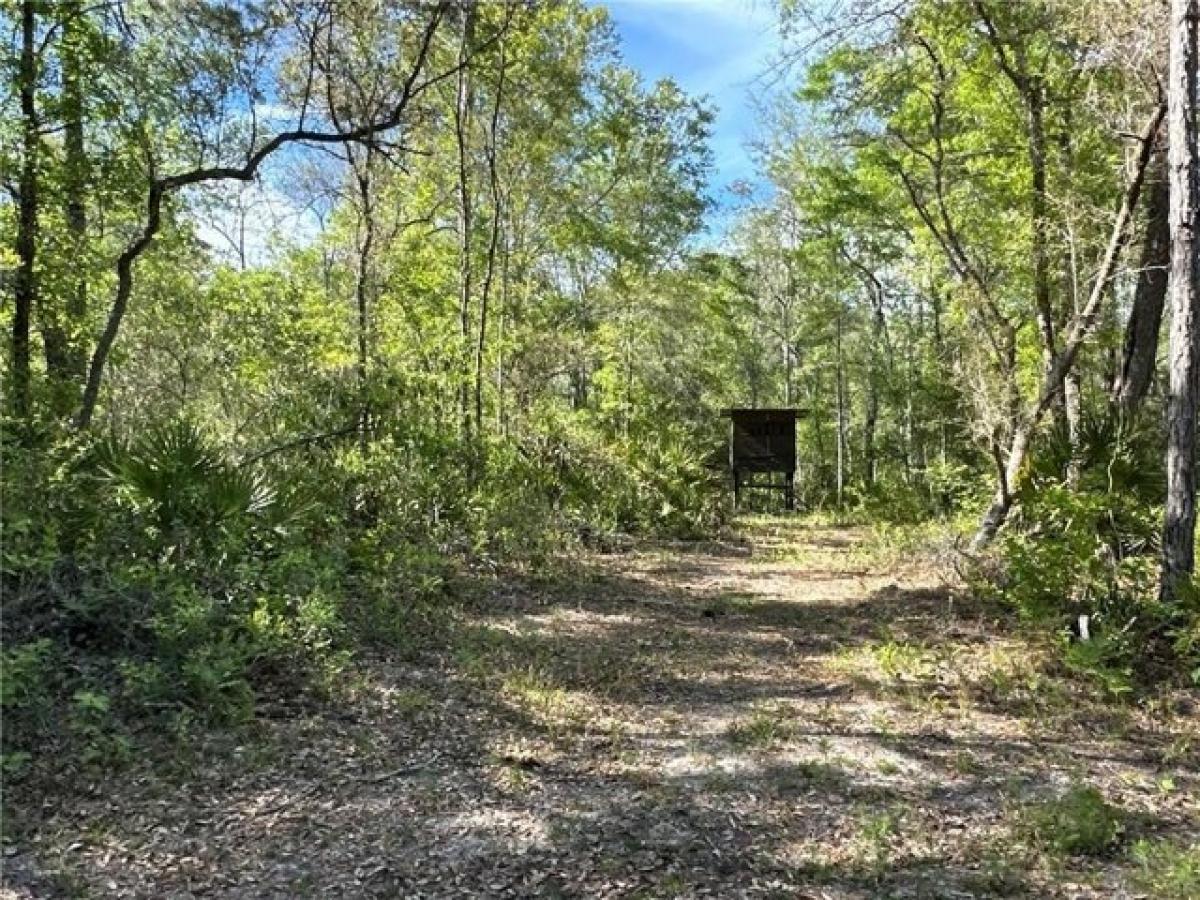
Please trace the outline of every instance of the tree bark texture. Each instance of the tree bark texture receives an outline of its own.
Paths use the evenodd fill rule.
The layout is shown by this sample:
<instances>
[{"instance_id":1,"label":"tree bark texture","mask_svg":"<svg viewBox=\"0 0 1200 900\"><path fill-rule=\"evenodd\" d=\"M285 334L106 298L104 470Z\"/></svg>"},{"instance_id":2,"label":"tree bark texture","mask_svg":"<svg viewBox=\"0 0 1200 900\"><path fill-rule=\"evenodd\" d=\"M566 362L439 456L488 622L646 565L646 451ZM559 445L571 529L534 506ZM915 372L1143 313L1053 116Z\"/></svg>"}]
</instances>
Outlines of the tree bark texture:
<instances>
[{"instance_id":1,"label":"tree bark texture","mask_svg":"<svg viewBox=\"0 0 1200 900\"><path fill-rule=\"evenodd\" d=\"M1119 370L1113 389L1113 400L1126 416L1135 414L1148 392L1153 379L1168 281L1168 268L1170 264L1169 192L1164 155L1157 152L1148 179L1148 195L1145 207L1145 228L1138 276L1133 303L1126 325Z\"/></svg>"},{"instance_id":2,"label":"tree bark texture","mask_svg":"<svg viewBox=\"0 0 1200 900\"><path fill-rule=\"evenodd\" d=\"M1167 491L1162 540L1161 598L1167 603L1178 599L1180 589L1194 571L1196 429L1200 326L1197 315L1200 269L1198 264L1196 238L1200 168L1197 150L1197 38L1198 0L1172 0L1168 97L1168 168L1170 203L1171 258L1169 284L1171 310L1166 465Z\"/></svg>"}]
</instances>

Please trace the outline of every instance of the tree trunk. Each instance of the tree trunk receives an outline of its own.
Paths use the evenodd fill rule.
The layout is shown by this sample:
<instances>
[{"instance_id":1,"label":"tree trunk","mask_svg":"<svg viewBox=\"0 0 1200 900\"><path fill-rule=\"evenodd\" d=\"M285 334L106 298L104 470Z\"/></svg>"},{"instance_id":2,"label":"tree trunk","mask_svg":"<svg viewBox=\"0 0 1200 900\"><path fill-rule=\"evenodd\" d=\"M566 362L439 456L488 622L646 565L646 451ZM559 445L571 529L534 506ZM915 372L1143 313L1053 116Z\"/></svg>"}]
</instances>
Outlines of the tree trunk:
<instances>
[{"instance_id":1,"label":"tree trunk","mask_svg":"<svg viewBox=\"0 0 1200 900\"><path fill-rule=\"evenodd\" d=\"M876 475L876 455L875 438L879 407L878 386L872 372L868 377L867 389L864 407L863 438L863 468L864 486L869 491L873 489Z\"/></svg>"},{"instance_id":2,"label":"tree trunk","mask_svg":"<svg viewBox=\"0 0 1200 900\"><path fill-rule=\"evenodd\" d=\"M846 426L845 391L842 346L842 319L839 312L836 323L836 365L835 369L836 395L836 496L837 507L841 508L844 500L846 443Z\"/></svg>"},{"instance_id":3,"label":"tree trunk","mask_svg":"<svg viewBox=\"0 0 1200 900\"><path fill-rule=\"evenodd\" d=\"M1082 420L1082 392L1078 370L1072 368L1063 376L1062 395L1062 407L1067 431L1070 456L1067 466L1066 477L1067 484L1074 488L1078 485L1082 462L1081 432Z\"/></svg>"},{"instance_id":4,"label":"tree trunk","mask_svg":"<svg viewBox=\"0 0 1200 900\"><path fill-rule=\"evenodd\" d=\"M508 428L506 402L505 339L505 333L509 307L510 275L511 258L513 250L511 232L511 217L510 215L503 253L501 269L501 283L497 321L497 346L495 375L497 404L496 413L496 422L497 432L504 437L508 437Z\"/></svg>"},{"instance_id":5,"label":"tree trunk","mask_svg":"<svg viewBox=\"0 0 1200 900\"><path fill-rule=\"evenodd\" d=\"M76 172L82 168L83 145L82 122L83 109L80 79L79 36L81 10L77 0L68 0L61 9L61 28L60 55L62 67L62 92L61 97L66 165L64 185L67 200L64 211L71 255L82 260L86 225L83 193L86 188ZM80 366L86 361L78 353L78 333L82 317L77 311L79 305L77 295L81 285L86 285L86 268L76 264L64 280L69 287L52 291L53 302L46 303L46 294L40 291L36 310L39 329L42 335L47 378L50 389L50 405L57 414L67 415L73 407L81 378ZM65 304L58 302L65 292Z\"/></svg>"},{"instance_id":6,"label":"tree trunk","mask_svg":"<svg viewBox=\"0 0 1200 900\"><path fill-rule=\"evenodd\" d=\"M1167 289L1171 250L1169 219L1169 192L1162 152L1155 154L1149 179L1145 232L1134 300L1126 326L1119 371L1113 387L1112 397L1119 409L1127 415L1135 414L1147 394L1154 374L1162 316Z\"/></svg>"},{"instance_id":7,"label":"tree trunk","mask_svg":"<svg viewBox=\"0 0 1200 900\"><path fill-rule=\"evenodd\" d=\"M22 126L22 161L19 182L18 216L15 248L18 264L14 280L14 310L12 326L12 377L11 401L14 413L21 418L29 417L30 409L31 367L30 358L30 328L32 313L37 304L38 284L36 267L39 221L38 173L40 137L36 105L37 64L35 0L24 0L21 7L21 50L19 63L20 103Z\"/></svg>"},{"instance_id":8,"label":"tree trunk","mask_svg":"<svg viewBox=\"0 0 1200 900\"><path fill-rule=\"evenodd\" d=\"M69 0L63 6L62 65L66 197L64 214L73 258L76 264L67 300L67 345L64 406L67 413L78 401L78 391L86 371L87 355L83 342L88 308L88 269L85 263L88 237L87 198L90 181L90 165L85 148L85 120L87 115L84 88L84 54L82 44L85 38L84 10L81 0Z\"/></svg>"},{"instance_id":9,"label":"tree trunk","mask_svg":"<svg viewBox=\"0 0 1200 900\"><path fill-rule=\"evenodd\" d=\"M1058 352L1050 269L1046 139L1045 130L1045 91L1040 77L1024 71L1024 53L1018 46L1018 63L1023 70L1014 74L1014 82L1025 98L1028 115L1028 153L1031 170L1030 208L1032 231L1032 261L1036 317L1042 342L1043 383L1048 381ZM1069 484L1078 482L1080 451L1081 395L1077 372L1069 368L1062 381L1061 392L1056 410L1066 428L1071 457L1065 474Z\"/></svg>"},{"instance_id":10,"label":"tree trunk","mask_svg":"<svg viewBox=\"0 0 1200 900\"><path fill-rule=\"evenodd\" d=\"M356 381L359 407L358 426L360 448L365 455L368 445L370 420L369 374L371 309L373 297L373 289L371 263L375 245L376 229L371 181L375 150L368 142L361 162L355 156L353 146L347 149L359 193L361 234L359 242L355 286L357 329Z\"/></svg>"},{"instance_id":11,"label":"tree trunk","mask_svg":"<svg viewBox=\"0 0 1200 900\"><path fill-rule=\"evenodd\" d=\"M1036 315L1042 342L1043 370L1048 373L1056 353L1056 344L1050 282L1048 243L1049 219L1048 215L1044 118L1044 93L1038 81L1027 76L1024 80L1029 119L1028 126L1028 149L1032 178L1031 198L1032 240L1032 256Z\"/></svg>"},{"instance_id":12,"label":"tree trunk","mask_svg":"<svg viewBox=\"0 0 1200 900\"><path fill-rule=\"evenodd\" d=\"M489 303L496 267L496 260L502 228L503 203L499 177L498 160L499 123L503 100L506 70L504 47L500 46L499 69L488 138L487 159L492 208L490 235L480 299L479 317L475 353L474 399L476 441L482 446L484 365Z\"/></svg>"},{"instance_id":13,"label":"tree trunk","mask_svg":"<svg viewBox=\"0 0 1200 900\"><path fill-rule=\"evenodd\" d=\"M1031 71L1026 51L1026 36L1018 33L1006 41L982 0L976 0L975 6L1002 71L1019 93L1025 105L1027 117L1027 151L1031 175L1030 197L1031 253L1036 318L1042 345L1042 384L1048 383L1058 355L1055 317L1051 289L1049 234L1050 222L1047 180L1047 143L1045 125L1047 94L1042 73ZM1073 483L1078 479L1081 403L1078 379L1069 367L1061 385L1058 410L1067 429L1071 453L1067 474L1068 480Z\"/></svg>"},{"instance_id":14,"label":"tree trunk","mask_svg":"<svg viewBox=\"0 0 1200 900\"><path fill-rule=\"evenodd\" d=\"M1168 97L1168 164L1170 184L1170 232L1171 238L1169 376L1166 467L1167 491L1162 542L1161 600L1175 602L1194 571L1196 416L1200 369L1200 324L1197 320L1200 268L1196 242L1200 169L1197 149L1197 34L1198 0L1172 0Z\"/></svg>"},{"instance_id":15,"label":"tree trunk","mask_svg":"<svg viewBox=\"0 0 1200 900\"><path fill-rule=\"evenodd\" d=\"M60 10L61 105L63 121L63 141L65 161L63 187L65 200L63 212L68 240L67 272L52 304L43 295L39 311L39 327L42 333L51 405L56 415L66 417L77 403L86 367L86 352L81 342L87 310L87 223L86 202L89 166L85 151L84 134L85 103L82 41L85 23L81 0L64 0Z\"/></svg>"},{"instance_id":16,"label":"tree trunk","mask_svg":"<svg viewBox=\"0 0 1200 900\"><path fill-rule=\"evenodd\" d=\"M811 417L813 428L814 446L817 463L816 469L820 475L823 489L827 484L825 480L827 475L825 447L821 425L822 416L815 412L821 408L821 373L819 369L813 368L811 376L811 380L807 382L809 401L814 414Z\"/></svg>"},{"instance_id":17,"label":"tree trunk","mask_svg":"<svg viewBox=\"0 0 1200 900\"><path fill-rule=\"evenodd\" d=\"M980 0L974 4L1001 70L1017 91L1026 109L1026 147L1031 173L1030 198L1030 215L1032 230L1031 252L1036 320L1042 344L1043 378L1048 374L1057 351L1050 278L1048 245L1049 229L1045 119L1046 92L1040 75L1030 71L1024 45L1026 36L1018 34L1007 40L1002 35L987 6Z\"/></svg>"},{"instance_id":18,"label":"tree trunk","mask_svg":"<svg viewBox=\"0 0 1200 900\"><path fill-rule=\"evenodd\" d=\"M459 300L460 328L465 364L469 358L466 354L472 341L471 313L472 275L471 252L472 248L471 231L473 224L472 198L470 189L469 154L468 142L472 99L471 81L468 63L474 27L474 5L466 4L463 10L464 21L460 47L454 122L458 156ZM459 397L459 409L464 439L469 438L471 431L470 412L468 402L467 375L464 371L460 376Z\"/></svg>"},{"instance_id":19,"label":"tree trunk","mask_svg":"<svg viewBox=\"0 0 1200 900\"><path fill-rule=\"evenodd\" d=\"M794 393L794 368L792 348L789 342L785 340L783 343L783 348L785 375L784 388L784 406L788 407L792 406Z\"/></svg>"},{"instance_id":20,"label":"tree trunk","mask_svg":"<svg viewBox=\"0 0 1200 900\"><path fill-rule=\"evenodd\" d=\"M785 380L784 385L784 406L789 408L792 404L795 395L794 382L794 368L792 312L795 304L794 287L794 282L790 264L787 268L785 294L783 299L782 332L782 345Z\"/></svg>"},{"instance_id":21,"label":"tree trunk","mask_svg":"<svg viewBox=\"0 0 1200 900\"><path fill-rule=\"evenodd\" d=\"M882 284L873 275L867 289L872 308L872 329L864 420L863 448L864 452L864 483L868 492L874 488L877 472L876 435L880 401L880 384L885 368L881 358L886 351L889 355L887 368L891 370L890 341L887 334L884 304L884 293Z\"/></svg>"}]
</instances>

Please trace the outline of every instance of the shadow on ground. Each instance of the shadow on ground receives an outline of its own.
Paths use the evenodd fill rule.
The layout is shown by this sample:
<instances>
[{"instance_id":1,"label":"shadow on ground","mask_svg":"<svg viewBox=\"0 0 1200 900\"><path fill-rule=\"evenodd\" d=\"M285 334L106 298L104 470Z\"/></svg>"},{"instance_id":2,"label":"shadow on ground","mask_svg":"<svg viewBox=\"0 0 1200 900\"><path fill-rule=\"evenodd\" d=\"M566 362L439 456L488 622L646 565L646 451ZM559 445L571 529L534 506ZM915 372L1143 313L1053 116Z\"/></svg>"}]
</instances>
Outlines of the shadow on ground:
<instances>
[{"instance_id":1,"label":"shadow on ground","mask_svg":"<svg viewBox=\"0 0 1200 900\"><path fill-rule=\"evenodd\" d=\"M839 565L861 536L823 529L804 547L824 554L814 565L757 559L750 545L661 546L591 559L567 581L489 585L463 610L445 648L418 663L384 657L361 664L343 702L257 723L256 731L173 751L170 769L151 759L105 778L72 778L42 794L18 792L6 876L10 896L247 897L1096 897L1131 896L1131 863L1120 845L1100 859L1048 858L1025 833L1022 810L1078 781L1098 785L1122 813L1124 847L1140 835L1195 836L1198 788L1195 760L1178 740L1194 723L1147 723L1056 686L996 624L994 611L948 590L933 579L873 571L857 556ZM805 531L789 530L768 539L806 542Z\"/></svg>"}]
</instances>

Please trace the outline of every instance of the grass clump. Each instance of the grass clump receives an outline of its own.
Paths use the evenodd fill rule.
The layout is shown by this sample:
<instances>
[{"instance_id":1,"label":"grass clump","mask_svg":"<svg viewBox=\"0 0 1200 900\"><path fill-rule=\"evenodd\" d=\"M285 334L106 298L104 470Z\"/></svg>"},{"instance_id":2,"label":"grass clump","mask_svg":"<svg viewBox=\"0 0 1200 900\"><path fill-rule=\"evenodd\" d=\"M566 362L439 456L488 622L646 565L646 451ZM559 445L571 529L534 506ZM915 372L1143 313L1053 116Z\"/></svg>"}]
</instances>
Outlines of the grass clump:
<instances>
[{"instance_id":1,"label":"grass clump","mask_svg":"<svg viewBox=\"0 0 1200 900\"><path fill-rule=\"evenodd\" d=\"M1025 825L1034 843L1057 854L1076 856L1102 856L1113 848L1124 829L1123 817L1118 809L1108 803L1097 788L1076 783L1060 796L1030 806L1025 812Z\"/></svg>"},{"instance_id":2,"label":"grass clump","mask_svg":"<svg viewBox=\"0 0 1200 900\"><path fill-rule=\"evenodd\" d=\"M578 697L557 683L549 672L532 665L527 668L514 671L506 675L502 684L502 693L511 698L523 708L548 720L568 720L583 712Z\"/></svg>"},{"instance_id":3,"label":"grass clump","mask_svg":"<svg viewBox=\"0 0 1200 900\"><path fill-rule=\"evenodd\" d=\"M881 874L888 866L892 858L892 841L900 833L901 817L896 811L889 809L861 811L858 818L857 841L865 863L874 873Z\"/></svg>"},{"instance_id":4,"label":"grass clump","mask_svg":"<svg viewBox=\"0 0 1200 900\"><path fill-rule=\"evenodd\" d=\"M1019 861L999 852L991 851L984 858L979 872L969 876L964 885L981 896L998 897L1027 896L1028 889Z\"/></svg>"},{"instance_id":5,"label":"grass clump","mask_svg":"<svg viewBox=\"0 0 1200 900\"><path fill-rule=\"evenodd\" d=\"M871 650L876 664L881 672L893 681L922 681L932 676L933 664L930 653L922 648L908 643L889 640Z\"/></svg>"},{"instance_id":6,"label":"grass clump","mask_svg":"<svg viewBox=\"0 0 1200 900\"><path fill-rule=\"evenodd\" d=\"M757 747L762 748L774 746L789 740L795 734L795 724L788 719L786 710L776 706L757 706L750 716L731 725L727 732L728 739L737 746L746 748Z\"/></svg>"},{"instance_id":7,"label":"grass clump","mask_svg":"<svg viewBox=\"0 0 1200 900\"><path fill-rule=\"evenodd\" d=\"M1138 885L1152 896L1166 900L1200 900L1200 842L1185 847L1165 840L1140 840L1132 847L1132 856L1139 868L1135 878Z\"/></svg>"},{"instance_id":8,"label":"grass clump","mask_svg":"<svg viewBox=\"0 0 1200 900\"><path fill-rule=\"evenodd\" d=\"M725 592L712 599L706 606L704 610L705 615L715 616L746 613L752 610L757 601L757 597L751 594L736 592Z\"/></svg>"}]
</instances>

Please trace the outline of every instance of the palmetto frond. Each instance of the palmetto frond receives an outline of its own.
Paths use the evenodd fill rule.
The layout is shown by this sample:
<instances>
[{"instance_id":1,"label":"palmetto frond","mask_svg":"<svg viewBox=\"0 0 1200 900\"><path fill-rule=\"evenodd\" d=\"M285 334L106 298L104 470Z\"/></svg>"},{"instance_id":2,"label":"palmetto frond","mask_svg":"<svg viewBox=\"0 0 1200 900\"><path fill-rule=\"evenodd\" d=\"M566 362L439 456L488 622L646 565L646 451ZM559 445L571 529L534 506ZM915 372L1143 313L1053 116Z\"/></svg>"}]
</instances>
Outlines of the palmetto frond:
<instances>
[{"instance_id":1,"label":"palmetto frond","mask_svg":"<svg viewBox=\"0 0 1200 900\"><path fill-rule=\"evenodd\" d=\"M178 421L153 428L128 442L110 442L101 450L101 472L116 488L126 493L136 506L152 513L160 528L187 527L217 527L243 515L266 513L275 501L275 492L264 477L251 469L237 467L225 455L216 441L192 422Z\"/></svg>"}]
</instances>

